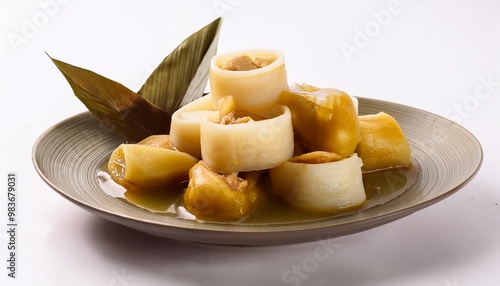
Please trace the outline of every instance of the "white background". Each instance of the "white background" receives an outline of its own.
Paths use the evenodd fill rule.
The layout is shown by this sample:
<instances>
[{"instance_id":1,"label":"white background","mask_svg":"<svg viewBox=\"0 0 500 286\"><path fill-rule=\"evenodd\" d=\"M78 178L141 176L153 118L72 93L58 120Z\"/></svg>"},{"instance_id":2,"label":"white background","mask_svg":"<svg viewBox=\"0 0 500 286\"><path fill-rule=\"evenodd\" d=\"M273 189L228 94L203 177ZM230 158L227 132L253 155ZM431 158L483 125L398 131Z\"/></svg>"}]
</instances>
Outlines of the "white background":
<instances>
[{"instance_id":1,"label":"white background","mask_svg":"<svg viewBox=\"0 0 500 286\"><path fill-rule=\"evenodd\" d=\"M0 131L1 169L0 222L7 224L6 197L6 172L15 171L18 175L18 266L15 280L7 277L7 235L4 226L0 228L0 285L345 285L498 285L500 258L499 128L500 78L500 1L260 1L249 0L187 1L82 1L70 0L4 1L0 2L0 101ZM100 219L67 201L52 190L40 179L32 165L31 150L36 139L47 128L68 117L86 110L74 95L63 77L46 55L89 69L137 90L160 61L185 38L223 13L225 14L219 44L219 53L252 48L271 48L284 52L290 82L303 82L324 87L336 87L354 95L402 103L445 116L462 124L481 141L484 151L484 162L475 179L454 195L428 208L402 219L374 229L327 241L331 253L326 260L313 262L315 250L322 245L316 242L274 247L231 248L202 246L149 236ZM303 274L290 275L299 266ZM351 55L341 48L350 47Z\"/></svg>"}]
</instances>

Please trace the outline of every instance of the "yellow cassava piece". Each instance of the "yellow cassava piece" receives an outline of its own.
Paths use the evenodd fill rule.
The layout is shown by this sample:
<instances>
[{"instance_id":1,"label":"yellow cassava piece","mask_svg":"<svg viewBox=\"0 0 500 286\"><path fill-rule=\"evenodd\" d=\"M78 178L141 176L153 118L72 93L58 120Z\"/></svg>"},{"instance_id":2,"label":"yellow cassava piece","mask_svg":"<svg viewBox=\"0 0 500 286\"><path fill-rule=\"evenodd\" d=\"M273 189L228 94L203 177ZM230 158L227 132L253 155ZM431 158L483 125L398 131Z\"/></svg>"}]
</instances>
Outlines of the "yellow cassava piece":
<instances>
[{"instance_id":1,"label":"yellow cassava piece","mask_svg":"<svg viewBox=\"0 0 500 286\"><path fill-rule=\"evenodd\" d=\"M360 127L361 131L361 140L357 147L356 151L363 161L363 171L369 171L397 167L404 167L409 165L411 158L411 152L410 147L398 122L390 115L383 112L378 113L378 114L359 116Z\"/></svg>"},{"instance_id":2,"label":"yellow cassava piece","mask_svg":"<svg viewBox=\"0 0 500 286\"><path fill-rule=\"evenodd\" d=\"M357 109L357 101L344 92L336 89L326 88L320 88L304 84L300 85L291 86L290 91L283 92L280 97L280 103L289 107L292 115L293 127L298 140L307 149L311 151L323 151L332 152L344 156L349 156L353 153L360 140L360 130Z\"/></svg>"},{"instance_id":3,"label":"yellow cassava piece","mask_svg":"<svg viewBox=\"0 0 500 286\"><path fill-rule=\"evenodd\" d=\"M139 188L146 188L166 185L179 183L188 179L189 169L196 164L199 160L189 154L174 150L139 144L121 144L112 154L108 163L108 169L114 180L120 183L120 179Z\"/></svg>"}]
</instances>

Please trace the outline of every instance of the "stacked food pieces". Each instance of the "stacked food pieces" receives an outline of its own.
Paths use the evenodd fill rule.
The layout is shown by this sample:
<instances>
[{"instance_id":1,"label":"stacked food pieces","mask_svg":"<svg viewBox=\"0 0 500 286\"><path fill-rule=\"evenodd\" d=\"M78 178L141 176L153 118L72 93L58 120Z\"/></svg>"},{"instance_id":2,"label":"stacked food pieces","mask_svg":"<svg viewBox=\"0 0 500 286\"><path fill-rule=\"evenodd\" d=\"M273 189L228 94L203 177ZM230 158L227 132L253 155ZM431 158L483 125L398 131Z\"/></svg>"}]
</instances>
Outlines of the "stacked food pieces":
<instances>
[{"instance_id":1,"label":"stacked food pieces","mask_svg":"<svg viewBox=\"0 0 500 286\"><path fill-rule=\"evenodd\" d=\"M135 144L122 144L113 153L107 166L114 180L128 188L149 188L189 181L182 198L183 207L199 219L234 221L248 216L259 204L264 191L260 178L266 177L271 186L271 192L293 207L316 212L337 213L358 208L366 201L362 172L409 166L411 158L410 148L397 121L386 113L359 116L357 99L340 90L329 88L320 88L305 84L288 85L284 56L279 52L271 50L248 50L218 55L212 58L210 70L210 94L191 102L179 109L172 115L170 134L151 137Z\"/></svg>"}]
</instances>

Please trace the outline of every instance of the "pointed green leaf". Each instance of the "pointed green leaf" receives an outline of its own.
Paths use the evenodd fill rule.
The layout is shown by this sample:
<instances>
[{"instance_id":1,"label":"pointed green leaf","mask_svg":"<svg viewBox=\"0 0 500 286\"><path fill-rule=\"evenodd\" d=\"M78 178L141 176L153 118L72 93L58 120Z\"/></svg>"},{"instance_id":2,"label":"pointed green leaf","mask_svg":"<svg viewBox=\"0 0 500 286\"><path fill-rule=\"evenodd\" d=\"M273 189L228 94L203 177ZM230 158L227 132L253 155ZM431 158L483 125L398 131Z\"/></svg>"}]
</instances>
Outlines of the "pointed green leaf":
<instances>
[{"instance_id":1,"label":"pointed green leaf","mask_svg":"<svg viewBox=\"0 0 500 286\"><path fill-rule=\"evenodd\" d=\"M139 141L150 135L159 134L168 134L170 127L171 114L169 114L121 84L88 70L74 66L58 60L50 58L62 73L69 83L75 94L85 105L93 115L99 119L104 125L112 129L121 135L127 138L135 141Z\"/></svg>"},{"instance_id":2,"label":"pointed green leaf","mask_svg":"<svg viewBox=\"0 0 500 286\"><path fill-rule=\"evenodd\" d=\"M211 58L216 54L219 32L222 19L218 18L197 32L193 34L185 40L169 55L165 58L162 62L153 72L138 92L138 94L162 109L171 114L180 107L202 96L207 83Z\"/></svg>"}]
</instances>

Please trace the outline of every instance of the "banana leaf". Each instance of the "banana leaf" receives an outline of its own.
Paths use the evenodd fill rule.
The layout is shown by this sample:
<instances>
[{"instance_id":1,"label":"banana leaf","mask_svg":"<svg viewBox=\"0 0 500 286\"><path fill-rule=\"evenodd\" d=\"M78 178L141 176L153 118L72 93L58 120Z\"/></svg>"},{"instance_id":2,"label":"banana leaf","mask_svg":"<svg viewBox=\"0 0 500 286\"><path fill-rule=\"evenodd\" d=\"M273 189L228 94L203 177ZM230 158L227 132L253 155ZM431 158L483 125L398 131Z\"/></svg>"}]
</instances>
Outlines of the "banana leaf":
<instances>
[{"instance_id":1,"label":"banana leaf","mask_svg":"<svg viewBox=\"0 0 500 286\"><path fill-rule=\"evenodd\" d=\"M216 54L220 27L222 20L218 18L183 41L172 53L168 55L152 73L138 92L138 94L142 96L157 106L171 114L176 110L186 104L202 96L207 83L211 58Z\"/></svg>"},{"instance_id":2,"label":"banana leaf","mask_svg":"<svg viewBox=\"0 0 500 286\"><path fill-rule=\"evenodd\" d=\"M49 57L61 72L69 83L75 95L101 123L128 139L139 141L151 135L160 134L168 134L170 130L171 116L178 108L202 96L207 83L210 61L216 52L221 19L220 17L189 37L184 41L169 55L162 62L146 81L138 93L134 92L121 84L89 70L74 66L56 59Z\"/></svg>"},{"instance_id":3,"label":"banana leaf","mask_svg":"<svg viewBox=\"0 0 500 286\"><path fill-rule=\"evenodd\" d=\"M121 135L127 138L135 141L139 141L151 135L158 134L166 134L169 132L171 115L165 111L157 107L136 93L119 83L109 79L89 70L74 66L52 58L51 59L67 80L77 98L88 108L90 112L106 126L112 129Z\"/></svg>"}]
</instances>

